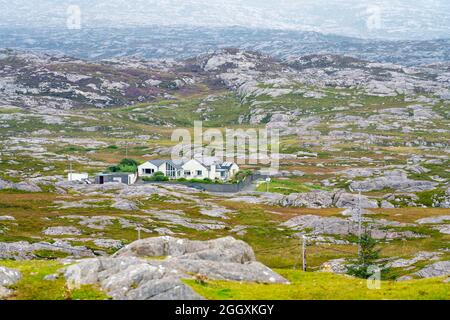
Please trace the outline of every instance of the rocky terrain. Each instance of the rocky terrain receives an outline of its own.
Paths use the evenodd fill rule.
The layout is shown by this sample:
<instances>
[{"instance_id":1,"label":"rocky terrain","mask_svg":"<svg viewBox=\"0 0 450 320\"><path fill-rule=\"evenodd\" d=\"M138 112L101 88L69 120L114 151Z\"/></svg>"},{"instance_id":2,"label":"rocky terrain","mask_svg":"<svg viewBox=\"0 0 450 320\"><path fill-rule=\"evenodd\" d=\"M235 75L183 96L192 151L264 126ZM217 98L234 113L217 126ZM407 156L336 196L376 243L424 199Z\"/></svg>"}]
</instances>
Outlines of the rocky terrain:
<instances>
[{"instance_id":1,"label":"rocky terrain","mask_svg":"<svg viewBox=\"0 0 450 320\"><path fill-rule=\"evenodd\" d=\"M89 61L64 56L5 50L0 51L0 235L0 296L23 299L27 281L46 281L46 285L62 288L68 283L72 289L54 296L75 298L89 290L117 299L201 298L196 282L218 283L222 281L281 284L295 281L282 273L299 267L300 238L308 238L308 269L311 273L326 270L342 274L357 258L358 220L376 241L381 254L379 264L388 265L384 280L420 281L425 278L438 278L437 286L444 284L449 273L450 174L449 170L450 70L447 61L408 66L333 54L315 54L275 58L264 54L233 49L225 49L182 60L152 60L134 57ZM199 119L206 128L275 128L280 130L279 171L273 172L270 183L261 180L237 194L208 193L182 186L162 184L80 184L67 181L67 172L88 172L92 176L127 157L141 161L169 157L173 143L170 139L173 128L189 128ZM256 172L266 169L264 164L246 164L241 167ZM34 276L29 271L33 266L43 271Z\"/></svg>"}]
</instances>

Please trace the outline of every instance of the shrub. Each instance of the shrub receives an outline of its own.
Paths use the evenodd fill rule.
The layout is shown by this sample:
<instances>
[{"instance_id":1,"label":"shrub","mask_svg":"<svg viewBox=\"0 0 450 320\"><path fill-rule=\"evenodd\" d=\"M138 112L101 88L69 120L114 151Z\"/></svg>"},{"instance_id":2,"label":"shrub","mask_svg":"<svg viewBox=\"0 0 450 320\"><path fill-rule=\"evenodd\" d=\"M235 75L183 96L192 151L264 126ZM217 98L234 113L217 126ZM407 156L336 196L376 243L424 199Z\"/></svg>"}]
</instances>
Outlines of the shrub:
<instances>
[{"instance_id":1,"label":"shrub","mask_svg":"<svg viewBox=\"0 0 450 320\"><path fill-rule=\"evenodd\" d=\"M169 181L169 178L165 176L163 172L156 172L153 176L149 177L145 177L141 180L145 181L149 181L160 182Z\"/></svg>"},{"instance_id":2,"label":"shrub","mask_svg":"<svg viewBox=\"0 0 450 320\"><path fill-rule=\"evenodd\" d=\"M361 235L360 245L361 247L360 255L359 255L357 263L353 265L348 267L348 274L357 277L366 279L373 275L370 269L371 266L375 265L375 262L379 257L380 250L376 250L375 247L377 244L376 240L366 231L365 233Z\"/></svg>"},{"instance_id":3,"label":"shrub","mask_svg":"<svg viewBox=\"0 0 450 320\"><path fill-rule=\"evenodd\" d=\"M138 162L132 159L123 159L118 165L109 167L108 170L110 172L118 172L131 173L135 173L139 164Z\"/></svg>"},{"instance_id":4,"label":"shrub","mask_svg":"<svg viewBox=\"0 0 450 320\"><path fill-rule=\"evenodd\" d=\"M153 179L153 181L163 182L164 181L169 181L169 178L165 176L154 176Z\"/></svg>"}]
</instances>

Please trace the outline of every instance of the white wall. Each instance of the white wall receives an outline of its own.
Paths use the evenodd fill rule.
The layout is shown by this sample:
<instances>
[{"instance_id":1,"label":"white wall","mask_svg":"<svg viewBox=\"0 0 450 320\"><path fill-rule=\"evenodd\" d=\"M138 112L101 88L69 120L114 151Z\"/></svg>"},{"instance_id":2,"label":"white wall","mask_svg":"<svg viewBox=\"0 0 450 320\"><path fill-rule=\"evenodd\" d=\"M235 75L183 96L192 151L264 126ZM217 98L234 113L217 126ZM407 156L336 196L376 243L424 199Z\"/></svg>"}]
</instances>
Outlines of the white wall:
<instances>
[{"instance_id":1,"label":"white wall","mask_svg":"<svg viewBox=\"0 0 450 320\"><path fill-rule=\"evenodd\" d=\"M145 174L145 169L151 169L155 170L155 172L159 171L158 167L149 162L147 162L143 164L139 166L138 165L138 170L139 176L143 176L143 177L147 176L151 176L153 174Z\"/></svg>"},{"instance_id":2,"label":"white wall","mask_svg":"<svg viewBox=\"0 0 450 320\"><path fill-rule=\"evenodd\" d=\"M234 163L230 169L230 178L232 178L238 173L240 169L238 165Z\"/></svg>"},{"instance_id":3,"label":"white wall","mask_svg":"<svg viewBox=\"0 0 450 320\"><path fill-rule=\"evenodd\" d=\"M68 176L68 181L80 181L88 179L88 173L69 173Z\"/></svg>"},{"instance_id":4,"label":"white wall","mask_svg":"<svg viewBox=\"0 0 450 320\"><path fill-rule=\"evenodd\" d=\"M191 160L182 166L183 171L191 171L191 176L187 176L185 175L183 176L187 179L200 179L209 178L210 176L209 170L196 160ZM202 171L202 175L198 176L197 173L198 169Z\"/></svg>"}]
</instances>

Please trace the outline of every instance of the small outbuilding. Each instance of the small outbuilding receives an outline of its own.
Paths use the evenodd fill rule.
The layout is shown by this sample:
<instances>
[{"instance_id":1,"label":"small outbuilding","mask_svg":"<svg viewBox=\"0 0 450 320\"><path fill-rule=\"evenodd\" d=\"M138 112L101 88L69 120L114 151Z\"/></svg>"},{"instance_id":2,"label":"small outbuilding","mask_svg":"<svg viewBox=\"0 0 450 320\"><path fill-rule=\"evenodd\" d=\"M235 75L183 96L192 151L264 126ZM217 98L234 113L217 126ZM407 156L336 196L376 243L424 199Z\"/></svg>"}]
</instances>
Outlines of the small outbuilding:
<instances>
[{"instance_id":1,"label":"small outbuilding","mask_svg":"<svg viewBox=\"0 0 450 320\"><path fill-rule=\"evenodd\" d=\"M137 175L136 174L128 173L100 173L102 174L98 174L95 178L95 183L97 184L114 183L121 183L125 184L130 185L135 183L137 179Z\"/></svg>"}]
</instances>

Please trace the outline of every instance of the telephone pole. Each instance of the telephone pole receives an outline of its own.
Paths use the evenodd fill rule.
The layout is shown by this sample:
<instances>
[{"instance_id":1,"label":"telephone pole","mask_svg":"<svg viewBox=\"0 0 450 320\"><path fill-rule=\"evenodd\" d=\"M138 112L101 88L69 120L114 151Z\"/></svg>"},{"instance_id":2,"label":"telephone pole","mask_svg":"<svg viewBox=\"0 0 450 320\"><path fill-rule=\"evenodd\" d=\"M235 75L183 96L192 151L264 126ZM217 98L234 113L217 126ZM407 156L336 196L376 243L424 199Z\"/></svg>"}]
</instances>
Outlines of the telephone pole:
<instances>
[{"instance_id":1,"label":"telephone pole","mask_svg":"<svg viewBox=\"0 0 450 320\"><path fill-rule=\"evenodd\" d=\"M302 237L302 270L305 271L306 271L307 266L306 253L307 238L304 234Z\"/></svg>"},{"instance_id":2,"label":"telephone pole","mask_svg":"<svg viewBox=\"0 0 450 320\"><path fill-rule=\"evenodd\" d=\"M138 240L141 240L141 228L139 227L137 227L138 235Z\"/></svg>"},{"instance_id":3,"label":"telephone pole","mask_svg":"<svg viewBox=\"0 0 450 320\"><path fill-rule=\"evenodd\" d=\"M362 255L361 254L361 242L362 224L362 220L361 201L361 192L359 192L358 201L357 217L358 221L358 256Z\"/></svg>"}]
</instances>

